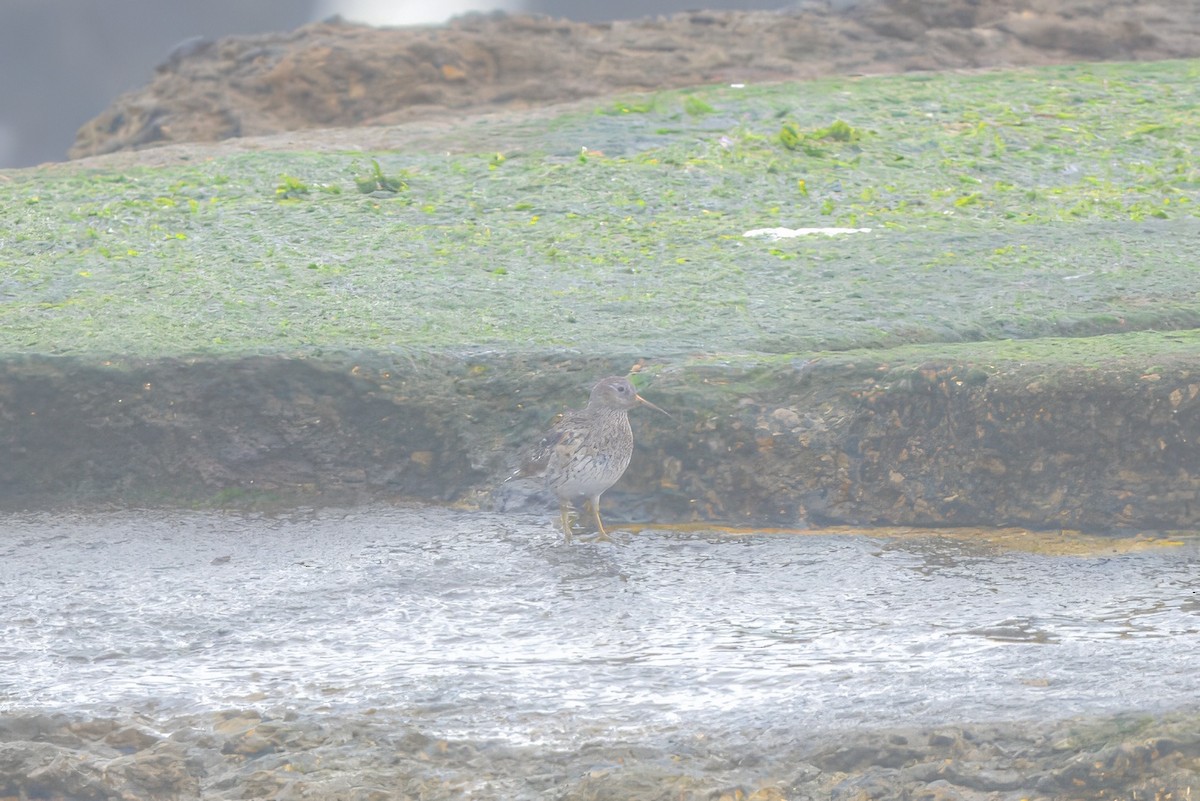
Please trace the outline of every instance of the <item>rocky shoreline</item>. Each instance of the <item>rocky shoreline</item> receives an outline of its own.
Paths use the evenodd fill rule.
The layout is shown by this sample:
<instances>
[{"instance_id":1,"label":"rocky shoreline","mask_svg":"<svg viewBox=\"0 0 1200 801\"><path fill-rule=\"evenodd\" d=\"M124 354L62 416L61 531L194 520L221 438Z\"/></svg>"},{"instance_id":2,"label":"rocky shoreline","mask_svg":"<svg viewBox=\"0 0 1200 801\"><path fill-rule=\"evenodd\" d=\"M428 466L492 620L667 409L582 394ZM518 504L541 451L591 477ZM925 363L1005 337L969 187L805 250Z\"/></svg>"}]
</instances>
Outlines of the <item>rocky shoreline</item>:
<instances>
[{"instance_id":1,"label":"rocky shoreline","mask_svg":"<svg viewBox=\"0 0 1200 801\"><path fill-rule=\"evenodd\" d=\"M1063 799L1188 798L1200 763L1200 720L1195 714L1129 715L1098 719L827 732L806 742L736 743L694 732L657 745L599 739L568 749L442 739L387 716L303 716L286 711L232 710L159 719L147 716L97 717L11 712L0 718L0 799L53 798L104 801L133 798L184 799L272 798L281 801L336 798L340 801L475 799L628 799L632 801L714 799L769 801L812 799Z\"/></svg>"}]
</instances>

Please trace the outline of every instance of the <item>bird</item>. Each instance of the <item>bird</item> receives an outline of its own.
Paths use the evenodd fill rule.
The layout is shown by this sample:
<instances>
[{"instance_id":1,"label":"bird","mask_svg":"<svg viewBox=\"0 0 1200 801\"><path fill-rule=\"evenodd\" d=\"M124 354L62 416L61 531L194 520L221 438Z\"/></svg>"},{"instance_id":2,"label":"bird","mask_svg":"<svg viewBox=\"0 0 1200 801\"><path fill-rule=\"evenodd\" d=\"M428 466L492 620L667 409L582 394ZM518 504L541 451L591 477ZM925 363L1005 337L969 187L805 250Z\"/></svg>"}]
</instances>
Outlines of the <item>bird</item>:
<instances>
[{"instance_id":1,"label":"bird","mask_svg":"<svg viewBox=\"0 0 1200 801\"><path fill-rule=\"evenodd\" d=\"M559 500L560 523L568 543L572 538L571 512L575 503L582 500L589 509L600 540L611 541L601 521L599 503L601 495L618 481L628 467L633 451L633 438L628 416L630 410L639 406L649 407L670 417L669 413L641 397L627 377L611 376L599 380L592 388L587 406L581 410L570 410L556 416L547 432L524 454L520 467L510 478L540 477Z\"/></svg>"}]
</instances>

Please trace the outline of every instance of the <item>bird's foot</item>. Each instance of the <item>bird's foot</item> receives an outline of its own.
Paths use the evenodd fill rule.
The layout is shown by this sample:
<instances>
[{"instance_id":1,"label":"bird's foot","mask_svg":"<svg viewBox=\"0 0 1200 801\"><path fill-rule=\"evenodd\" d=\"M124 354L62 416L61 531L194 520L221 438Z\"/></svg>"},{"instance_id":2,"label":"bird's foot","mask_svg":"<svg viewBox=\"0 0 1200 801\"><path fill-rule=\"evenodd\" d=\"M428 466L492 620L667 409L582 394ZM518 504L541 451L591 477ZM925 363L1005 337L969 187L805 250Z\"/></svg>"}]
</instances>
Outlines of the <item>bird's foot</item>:
<instances>
[{"instance_id":1,"label":"bird's foot","mask_svg":"<svg viewBox=\"0 0 1200 801\"><path fill-rule=\"evenodd\" d=\"M604 542L611 543L615 545L624 545L628 543L628 539L621 536L614 536L613 532L604 531L592 532L589 536L581 537L581 541L592 542Z\"/></svg>"},{"instance_id":2,"label":"bird's foot","mask_svg":"<svg viewBox=\"0 0 1200 801\"><path fill-rule=\"evenodd\" d=\"M564 535L566 543L571 543L573 539L574 529L578 522L578 517L574 510L568 506L563 506L560 510L560 528Z\"/></svg>"}]
</instances>

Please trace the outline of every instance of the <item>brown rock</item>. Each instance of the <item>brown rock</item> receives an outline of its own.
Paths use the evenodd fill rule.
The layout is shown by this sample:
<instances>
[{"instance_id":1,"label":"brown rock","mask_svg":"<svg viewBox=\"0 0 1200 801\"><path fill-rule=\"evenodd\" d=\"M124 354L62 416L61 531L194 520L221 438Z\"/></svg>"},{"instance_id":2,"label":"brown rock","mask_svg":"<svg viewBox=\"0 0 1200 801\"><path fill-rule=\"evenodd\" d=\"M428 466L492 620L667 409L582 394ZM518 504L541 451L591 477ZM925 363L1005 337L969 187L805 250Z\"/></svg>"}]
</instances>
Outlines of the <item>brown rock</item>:
<instances>
[{"instance_id":1,"label":"brown rock","mask_svg":"<svg viewBox=\"0 0 1200 801\"><path fill-rule=\"evenodd\" d=\"M617 92L712 83L813 78L821 75L1063 62L1072 60L1180 58L1200 55L1200 7L1188 0L1133 5L1119 0L1047 0L1033 5L1023 0L862 0L839 14L813 3L787 12L700 12L598 25L524 16L478 15L460 18L442 27L380 29L328 21L289 32L204 42L172 54L147 85L121 97L78 132L72 158L175 142L202 142L315 128L394 124L431 115L460 114L567 101Z\"/></svg>"}]
</instances>

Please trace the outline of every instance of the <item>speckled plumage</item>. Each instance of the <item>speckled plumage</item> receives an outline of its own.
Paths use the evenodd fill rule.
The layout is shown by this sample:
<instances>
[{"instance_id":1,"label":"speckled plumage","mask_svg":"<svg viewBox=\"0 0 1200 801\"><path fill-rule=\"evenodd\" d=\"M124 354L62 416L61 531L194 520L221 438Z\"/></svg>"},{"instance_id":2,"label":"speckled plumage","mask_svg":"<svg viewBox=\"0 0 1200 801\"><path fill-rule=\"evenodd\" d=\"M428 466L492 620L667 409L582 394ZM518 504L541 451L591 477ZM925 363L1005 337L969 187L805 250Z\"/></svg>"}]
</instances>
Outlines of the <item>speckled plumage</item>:
<instances>
[{"instance_id":1,"label":"speckled plumage","mask_svg":"<svg viewBox=\"0 0 1200 801\"><path fill-rule=\"evenodd\" d=\"M628 411L640 404L667 413L639 396L628 378L614 376L602 379L593 388L586 408L566 412L558 416L552 426L526 454L516 476L543 477L547 486L559 500L562 526L567 539L571 538L570 510L575 502L582 500L590 507L599 538L609 539L601 521L599 511L599 497L619 480L629 465L633 450L633 437L628 418Z\"/></svg>"}]
</instances>

